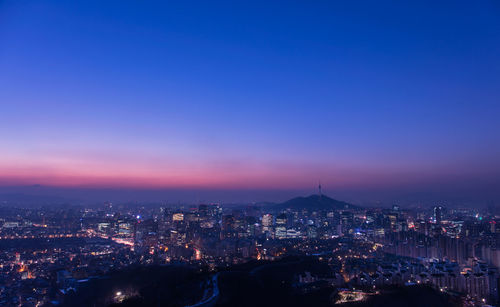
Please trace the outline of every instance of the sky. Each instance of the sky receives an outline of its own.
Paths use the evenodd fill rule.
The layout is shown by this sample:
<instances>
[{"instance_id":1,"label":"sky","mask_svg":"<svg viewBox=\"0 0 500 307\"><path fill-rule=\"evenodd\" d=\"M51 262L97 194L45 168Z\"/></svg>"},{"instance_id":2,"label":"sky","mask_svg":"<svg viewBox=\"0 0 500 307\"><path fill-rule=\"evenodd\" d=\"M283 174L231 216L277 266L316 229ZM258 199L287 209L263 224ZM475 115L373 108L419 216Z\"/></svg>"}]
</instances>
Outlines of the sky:
<instances>
[{"instance_id":1,"label":"sky","mask_svg":"<svg viewBox=\"0 0 500 307\"><path fill-rule=\"evenodd\" d=\"M99 197L113 197L125 190L143 192L125 194L167 198L172 195L180 201L199 199L229 201L283 200L295 193L314 193L320 181L325 192L354 201L413 199L448 199L500 201L500 4L496 1L285 1L54 1L5 0L0 2L0 192L21 191L23 187L45 187L52 191L114 191ZM158 190L176 194L158 194Z\"/></svg>"}]
</instances>

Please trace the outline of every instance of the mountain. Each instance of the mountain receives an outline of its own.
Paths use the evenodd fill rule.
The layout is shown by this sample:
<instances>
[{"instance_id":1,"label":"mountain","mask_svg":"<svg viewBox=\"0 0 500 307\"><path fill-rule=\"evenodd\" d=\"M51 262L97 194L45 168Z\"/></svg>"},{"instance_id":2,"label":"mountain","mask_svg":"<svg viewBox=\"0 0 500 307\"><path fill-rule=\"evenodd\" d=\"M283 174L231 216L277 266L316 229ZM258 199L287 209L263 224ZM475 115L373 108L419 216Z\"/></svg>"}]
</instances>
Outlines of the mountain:
<instances>
[{"instance_id":1,"label":"mountain","mask_svg":"<svg viewBox=\"0 0 500 307\"><path fill-rule=\"evenodd\" d=\"M325 195L319 195L315 194L307 197L297 197L289 200L280 204L275 205L276 208L285 209L287 208L299 210L302 209L325 210L332 209L356 209L360 207L341 201L333 199Z\"/></svg>"}]
</instances>

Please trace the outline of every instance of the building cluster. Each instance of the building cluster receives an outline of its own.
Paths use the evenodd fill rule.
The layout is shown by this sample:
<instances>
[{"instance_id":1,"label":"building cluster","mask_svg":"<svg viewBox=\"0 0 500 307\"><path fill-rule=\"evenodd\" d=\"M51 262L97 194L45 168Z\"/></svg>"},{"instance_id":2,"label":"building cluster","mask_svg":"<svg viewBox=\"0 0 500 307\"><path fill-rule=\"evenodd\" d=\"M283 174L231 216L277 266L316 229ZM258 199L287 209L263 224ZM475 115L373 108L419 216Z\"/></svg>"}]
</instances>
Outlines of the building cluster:
<instances>
[{"instance_id":1,"label":"building cluster","mask_svg":"<svg viewBox=\"0 0 500 307\"><path fill-rule=\"evenodd\" d=\"M75 291L89 280L134 264L164 264L180 262L203 266L215 270L251 260L271 260L291 255L302 255L317 258L328 263L330 270L327 282L336 287L345 287L343 299L360 296L353 288L377 289L389 285L429 284L437 289L458 295L468 302L498 303L500 255L500 218L494 214L473 209L447 209L441 206L422 209L403 210L396 206L390 209L379 208L321 209L308 208L294 209L260 205L224 207L217 204L204 204L193 207L171 206L135 206L106 204L97 208L85 208L73 206L30 209L0 206L0 305L37 306L55 304L70 291ZM306 272L298 277L298 284L308 284L326 278Z\"/></svg>"}]
</instances>

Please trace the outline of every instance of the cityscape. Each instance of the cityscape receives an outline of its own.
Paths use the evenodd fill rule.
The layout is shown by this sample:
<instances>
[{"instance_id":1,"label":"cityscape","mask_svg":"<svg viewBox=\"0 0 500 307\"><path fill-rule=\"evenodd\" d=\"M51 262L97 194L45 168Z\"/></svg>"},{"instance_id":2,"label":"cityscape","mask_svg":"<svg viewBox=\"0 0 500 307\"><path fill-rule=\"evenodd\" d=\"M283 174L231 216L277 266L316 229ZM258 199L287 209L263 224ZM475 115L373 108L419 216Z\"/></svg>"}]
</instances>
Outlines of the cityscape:
<instances>
[{"instance_id":1,"label":"cityscape","mask_svg":"<svg viewBox=\"0 0 500 307\"><path fill-rule=\"evenodd\" d=\"M236 266L250 262L258 270L265 270L266 265L289 259L305 263L290 269L290 276L280 277L298 293L311 293L327 289L333 294L330 298L332 305L367 300L382 293L393 291L391 287L413 287L424 285L445 294L444 300L463 306L489 305L499 304L500 216L497 208L482 209L434 207L405 209L395 205L390 208L363 208L339 201L322 194L314 194L307 197L299 197L280 204L255 204L225 207L219 204L201 204L197 206L135 206L106 203L96 207L63 206L32 208L2 206L0 223L1 269L0 304L16 306L57 306L69 302L91 283L113 272L132 266L173 266L183 264L202 269L206 280L195 295L177 298L176 304L208 306L218 300L229 300L217 287L227 287L224 276ZM140 294L141 288L131 283L117 290L115 285L103 290L99 298L83 297L103 305L123 302Z\"/></svg>"},{"instance_id":2,"label":"cityscape","mask_svg":"<svg viewBox=\"0 0 500 307\"><path fill-rule=\"evenodd\" d=\"M403 307L500 307L500 2L496 0L472 1L322 0L300 1L42 0L0 0L0 307Z\"/></svg>"}]
</instances>

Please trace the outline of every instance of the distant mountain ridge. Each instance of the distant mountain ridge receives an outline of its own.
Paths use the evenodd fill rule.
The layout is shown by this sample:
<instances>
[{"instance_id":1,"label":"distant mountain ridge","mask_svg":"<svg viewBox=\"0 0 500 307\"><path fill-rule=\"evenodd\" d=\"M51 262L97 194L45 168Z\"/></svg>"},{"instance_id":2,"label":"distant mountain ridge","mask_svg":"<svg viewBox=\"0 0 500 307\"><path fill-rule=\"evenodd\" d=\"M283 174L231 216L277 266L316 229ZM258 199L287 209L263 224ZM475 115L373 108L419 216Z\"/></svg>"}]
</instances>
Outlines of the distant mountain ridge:
<instances>
[{"instance_id":1,"label":"distant mountain ridge","mask_svg":"<svg viewBox=\"0 0 500 307\"><path fill-rule=\"evenodd\" d=\"M343 201L336 200L325 195L314 194L306 197L297 197L276 205L275 206L276 208L283 209L289 208L292 209L303 209L324 210L335 209L333 210L348 209L359 209L360 207L354 205Z\"/></svg>"}]
</instances>

